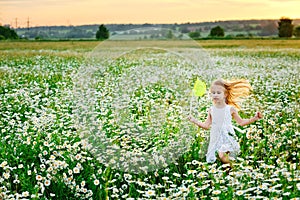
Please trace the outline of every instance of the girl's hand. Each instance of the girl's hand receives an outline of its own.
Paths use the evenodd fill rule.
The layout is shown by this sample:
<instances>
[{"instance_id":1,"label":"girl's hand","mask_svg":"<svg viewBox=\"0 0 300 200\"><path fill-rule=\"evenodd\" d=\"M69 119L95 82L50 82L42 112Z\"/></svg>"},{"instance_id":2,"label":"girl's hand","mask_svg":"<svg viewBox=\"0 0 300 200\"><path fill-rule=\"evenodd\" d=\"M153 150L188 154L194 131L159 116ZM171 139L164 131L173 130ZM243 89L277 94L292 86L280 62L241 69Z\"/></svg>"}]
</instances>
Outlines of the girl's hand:
<instances>
[{"instance_id":1,"label":"girl's hand","mask_svg":"<svg viewBox=\"0 0 300 200\"><path fill-rule=\"evenodd\" d=\"M263 118L263 116L261 112L257 112L255 116L256 119L258 120Z\"/></svg>"},{"instance_id":2,"label":"girl's hand","mask_svg":"<svg viewBox=\"0 0 300 200\"><path fill-rule=\"evenodd\" d=\"M188 119L189 121L194 122L195 122L195 119L190 115L189 114Z\"/></svg>"}]
</instances>

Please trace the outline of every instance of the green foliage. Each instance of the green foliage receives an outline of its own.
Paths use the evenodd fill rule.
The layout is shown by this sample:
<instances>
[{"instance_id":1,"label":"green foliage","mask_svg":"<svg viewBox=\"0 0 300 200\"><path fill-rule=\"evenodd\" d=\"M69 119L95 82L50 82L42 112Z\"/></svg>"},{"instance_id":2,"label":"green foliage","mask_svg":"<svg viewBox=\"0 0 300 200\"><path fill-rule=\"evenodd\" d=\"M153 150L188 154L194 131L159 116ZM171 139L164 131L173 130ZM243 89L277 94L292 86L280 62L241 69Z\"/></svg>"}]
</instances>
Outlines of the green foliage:
<instances>
[{"instance_id":1,"label":"green foliage","mask_svg":"<svg viewBox=\"0 0 300 200\"><path fill-rule=\"evenodd\" d=\"M109 38L109 30L102 24L101 26L100 24L98 31L96 33L96 39L100 40L104 40Z\"/></svg>"},{"instance_id":2,"label":"green foliage","mask_svg":"<svg viewBox=\"0 0 300 200\"><path fill-rule=\"evenodd\" d=\"M224 37L225 33L224 34L224 29L222 27L218 26L217 26L213 28L212 28L210 32L209 36L214 37Z\"/></svg>"},{"instance_id":3,"label":"green foliage","mask_svg":"<svg viewBox=\"0 0 300 200\"><path fill-rule=\"evenodd\" d=\"M7 39L17 39L19 38L16 32L8 27L4 26L0 26L0 40Z\"/></svg>"},{"instance_id":4,"label":"green foliage","mask_svg":"<svg viewBox=\"0 0 300 200\"><path fill-rule=\"evenodd\" d=\"M295 27L294 32L294 36L299 37L300 37L300 26L296 26L298 27Z\"/></svg>"},{"instance_id":5,"label":"green foliage","mask_svg":"<svg viewBox=\"0 0 300 200\"><path fill-rule=\"evenodd\" d=\"M201 35L199 31L194 31L196 32L191 32L189 33L189 37L193 38L191 39L196 39L200 37Z\"/></svg>"},{"instance_id":6,"label":"green foliage","mask_svg":"<svg viewBox=\"0 0 300 200\"><path fill-rule=\"evenodd\" d=\"M174 35L172 31L170 30L169 30L166 36L167 39L171 39L174 38Z\"/></svg>"},{"instance_id":7,"label":"green foliage","mask_svg":"<svg viewBox=\"0 0 300 200\"><path fill-rule=\"evenodd\" d=\"M280 37L292 37L293 33L293 28L292 21L294 21L288 18L283 17L283 19L282 17L278 23L278 32L279 30L278 35Z\"/></svg>"}]
</instances>

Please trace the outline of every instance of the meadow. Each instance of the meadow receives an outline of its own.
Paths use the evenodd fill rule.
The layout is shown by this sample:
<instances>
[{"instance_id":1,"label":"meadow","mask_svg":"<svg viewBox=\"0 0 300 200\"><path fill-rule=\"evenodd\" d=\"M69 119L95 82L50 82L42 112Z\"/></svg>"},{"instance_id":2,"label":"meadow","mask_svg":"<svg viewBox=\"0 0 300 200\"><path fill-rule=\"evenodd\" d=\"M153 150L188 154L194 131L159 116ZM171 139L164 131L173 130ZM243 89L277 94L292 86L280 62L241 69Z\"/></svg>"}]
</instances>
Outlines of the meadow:
<instances>
[{"instance_id":1,"label":"meadow","mask_svg":"<svg viewBox=\"0 0 300 200\"><path fill-rule=\"evenodd\" d=\"M131 42L103 43L96 41L18 41L0 42L0 187L0 199L300 199L300 135L299 130L300 114L299 110L300 40L201 40L192 42L176 41L143 41ZM209 132L198 128L186 120L187 114L192 114L200 120L205 120L206 110L212 104L207 94L202 97L193 97L189 95L197 76L209 86L212 80L221 77L225 79L245 78L250 82L253 88L252 94L242 102L240 113L243 118L251 118L257 110L263 111L264 119L244 127L238 127L236 134L242 151L233 163L233 168L228 175L220 161L211 164L205 163L205 153Z\"/></svg>"}]
</instances>

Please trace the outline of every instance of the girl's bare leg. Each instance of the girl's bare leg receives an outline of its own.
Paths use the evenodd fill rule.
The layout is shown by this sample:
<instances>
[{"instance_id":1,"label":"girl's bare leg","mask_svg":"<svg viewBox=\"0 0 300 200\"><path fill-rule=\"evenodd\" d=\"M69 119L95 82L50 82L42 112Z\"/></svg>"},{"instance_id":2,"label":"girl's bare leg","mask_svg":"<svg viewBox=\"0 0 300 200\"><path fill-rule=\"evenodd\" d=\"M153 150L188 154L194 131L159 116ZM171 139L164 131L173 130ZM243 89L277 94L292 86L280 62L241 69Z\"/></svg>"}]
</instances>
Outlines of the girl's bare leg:
<instances>
[{"instance_id":1,"label":"girl's bare leg","mask_svg":"<svg viewBox=\"0 0 300 200\"><path fill-rule=\"evenodd\" d=\"M231 152L218 152L219 157L222 163L225 164L229 164L230 163L229 154Z\"/></svg>"},{"instance_id":2,"label":"girl's bare leg","mask_svg":"<svg viewBox=\"0 0 300 200\"><path fill-rule=\"evenodd\" d=\"M225 170L228 175L229 173L230 172L232 167L231 164L229 157L230 152L218 152L219 156L220 159L223 164L229 164L229 166L227 166Z\"/></svg>"}]
</instances>

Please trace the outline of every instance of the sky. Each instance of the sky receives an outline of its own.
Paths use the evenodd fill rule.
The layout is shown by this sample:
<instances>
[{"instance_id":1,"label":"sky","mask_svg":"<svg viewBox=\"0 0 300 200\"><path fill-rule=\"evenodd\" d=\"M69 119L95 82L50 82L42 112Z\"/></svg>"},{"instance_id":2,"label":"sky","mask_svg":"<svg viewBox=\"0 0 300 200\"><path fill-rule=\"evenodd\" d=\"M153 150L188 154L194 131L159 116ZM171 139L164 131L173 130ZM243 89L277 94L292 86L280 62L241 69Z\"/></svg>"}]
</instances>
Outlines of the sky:
<instances>
[{"instance_id":1,"label":"sky","mask_svg":"<svg viewBox=\"0 0 300 200\"><path fill-rule=\"evenodd\" d=\"M170 24L177 23L183 23L206 22L228 20L263 19L279 19L282 17L287 17L293 19L300 19L300 0L0 0L0 25L10 24L12 27L43 26L67 25L104 24L136 24L153 23L151 24L162 23Z\"/></svg>"}]
</instances>

